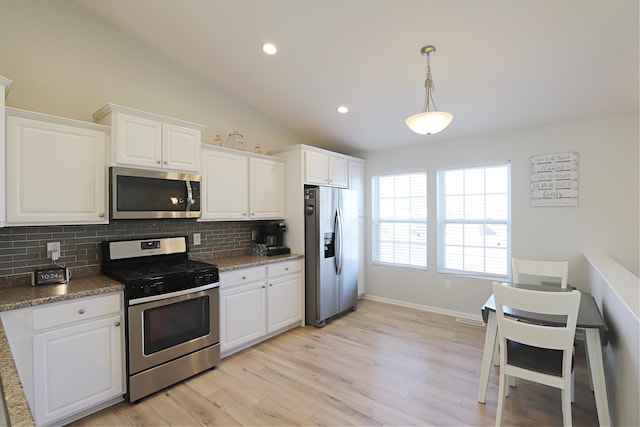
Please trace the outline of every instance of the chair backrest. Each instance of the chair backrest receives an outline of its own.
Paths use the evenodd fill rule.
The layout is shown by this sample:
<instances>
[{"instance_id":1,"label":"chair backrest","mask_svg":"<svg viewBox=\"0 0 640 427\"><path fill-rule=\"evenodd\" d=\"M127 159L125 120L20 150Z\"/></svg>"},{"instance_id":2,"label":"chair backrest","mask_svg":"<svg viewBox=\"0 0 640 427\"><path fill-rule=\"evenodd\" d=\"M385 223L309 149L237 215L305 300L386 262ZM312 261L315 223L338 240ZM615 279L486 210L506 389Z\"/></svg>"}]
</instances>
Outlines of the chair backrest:
<instances>
[{"instance_id":1,"label":"chair backrest","mask_svg":"<svg viewBox=\"0 0 640 427\"><path fill-rule=\"evenodd\" d=\"M567 288L568 278L568 261L549 261L529 260L514 258L512 258L512 265L513 283L525 283L522 276L531 276L555 278L559 278L560 282L561 288Z\"/></svg>"},{"instance_id":2,"label":"chair backrest","mask_svg":"<svg viewBox=\"0 0 640 427\"><path fill-rule=\"evenodd\" d=\"M578 312L581 294L578 290L557 292L519 289L501 283L493 282L493 289L496 308L496 315L501 344L505 339L536 347L551 349L572 351L573 347ZM544 326L527 322L518 321L514 318L505 315L505 307L532 313L551 315L566 316L566 323L562 326Z\"/></svg>"}]
</instances>

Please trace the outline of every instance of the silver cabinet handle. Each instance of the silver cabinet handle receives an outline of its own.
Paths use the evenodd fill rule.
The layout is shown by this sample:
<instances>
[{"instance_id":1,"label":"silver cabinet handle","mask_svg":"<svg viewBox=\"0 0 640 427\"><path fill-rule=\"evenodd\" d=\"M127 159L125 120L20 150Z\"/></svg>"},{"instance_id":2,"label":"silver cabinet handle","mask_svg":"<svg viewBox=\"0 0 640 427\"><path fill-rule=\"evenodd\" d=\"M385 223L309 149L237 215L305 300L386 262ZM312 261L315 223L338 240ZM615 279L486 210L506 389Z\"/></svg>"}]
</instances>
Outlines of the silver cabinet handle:
<instances>
[{"instance_id":1,"label":"silver cabinet handle","mask_svg":"<svg viewBox=\"0 0 640 427\"><path fill-rule=\"evenodd\" d=\"M156 160L157 165L158 164L161 164L161 161L160 160Z\"/></svg>"},{"instance_id":2,"label":"silver cabinet handle","mask_svg":"<svg viewBox=\"0 0 640 427\"><path fill-rule=\"evenodd\" d=\"M115 323L115 327L119 327L121 323L119 321Z\"/></svg>"},{"instance_id":3,"label":"silver cabinet handle","mask_svg":"<svg viewBox=\"0 0 640 427\"><path fill-rule=\"evenodd\" d=\"M100 213L99 216L100 218L104 218L105 216L105 214L104 213Z\"/></svg>"},{"instance_id":4,"label":"silver cabinet handle","mask_svg":"<svg viewBox=\"0 0 640 427\"><path fill-rule=\"evenodd\" d=\"M261 288L263 288L263 289L267 287L264 285L262 285Z\"/></svg>"},{"instance_id":5,"label":"silver cabinet handle","mask_svg":"<svg viewBox=\"0 0 640 427\"><path fill-rule=\"evenodd\" d=\"M78 310L78 313L82 315L83 314L85 313L85 309L82 309L82 308Z\"/></svg>"},{"instance_id":6,"label":"silver cabinet handle","mask_svg":"<svg viewBox=\"0 0 640 427\"><path fill-rule=\"evenodd\" d=\"M242 279L245 280L246 280L246 276L242 276Z\"/></svg>"}]
</instances>

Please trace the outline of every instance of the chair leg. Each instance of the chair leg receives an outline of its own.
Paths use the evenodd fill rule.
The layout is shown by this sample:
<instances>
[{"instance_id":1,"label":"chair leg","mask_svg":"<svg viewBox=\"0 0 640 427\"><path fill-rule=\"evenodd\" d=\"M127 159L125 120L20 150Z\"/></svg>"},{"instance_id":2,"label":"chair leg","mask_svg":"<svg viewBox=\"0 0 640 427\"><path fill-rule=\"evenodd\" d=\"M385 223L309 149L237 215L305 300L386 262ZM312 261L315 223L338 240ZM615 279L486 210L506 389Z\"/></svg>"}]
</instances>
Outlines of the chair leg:
<instances>
[{"instance_id":1,"label":"chair leg","mask_svg":"<svg viewBox=\"0 0 640 427\"><path fill-rule=\"evenodd\" d=\"M571 402L571 392L570 388L565 388L561 390L563 419L563 423L565 427L569 427L572 426Z\"/></svg>"},{"instance_id":2,"label":"chair leg","mask_svg":"<svg viewBox=\"0 0 640 427\"><path fill-rule=\"evenodd\" d=\"M570 395L571 403L574 403L575 401L575 395L574 397L575 391L574 393L575 385L575 371L572 371L571 376L571 384Z\"/></svg>"},{"instance_id":3,"label":"chair leg","mask_svg":"<svg viewBox=\"0 0 640 427\"><path fill-rule=\"evenodd\" d=\"M586 362L588 373L589 385L590 391L594 391L593 381L590 364L588 351L586 349L586 343L585 345L585 354Z\"/></svg>"},{"instance_id":4,"label":"chair leg","mask_svg":"<svg viewBox=\"0 0 640 427\"><path fill-rule=\"evenodd\" d=\"M504 396L507 397L509 396L510 390L510 385L511 381L515 381L515 377L511 376L506 376L505 374L505 379Z\"/></svg>"},{"instance_id":5,"label":"chair leg","mask_svg":"<svg viewBox=\"0 0 640 427\"><path fill-rule=\"evenodd\" d=\"M495 425L498 427L502 425L502 418L504 406L504 401L506 397L505 394L505 388L508 392L508 387L506 384L509 378L501 372L500 374L499 381L498 399L496 415L496 420Z\"/></svg>"}]
</instances>

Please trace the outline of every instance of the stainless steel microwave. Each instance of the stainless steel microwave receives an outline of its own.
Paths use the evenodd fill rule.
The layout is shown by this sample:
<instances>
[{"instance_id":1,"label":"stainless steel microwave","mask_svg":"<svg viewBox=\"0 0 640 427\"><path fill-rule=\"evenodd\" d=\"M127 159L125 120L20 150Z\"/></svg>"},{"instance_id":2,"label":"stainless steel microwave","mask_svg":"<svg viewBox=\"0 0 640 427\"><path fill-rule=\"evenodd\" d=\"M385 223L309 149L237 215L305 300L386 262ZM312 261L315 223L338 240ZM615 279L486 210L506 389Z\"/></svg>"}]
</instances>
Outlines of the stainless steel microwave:
<instances>
[{"instance_id":1,"label":"stainless steel microwave","mask_svg":"<svg viewBox=\"0 0 640 427\"><path fill-rule=\"evenodd\" d=\"M119 167L110 167L110 218L115 219L147 219L170 218L197 218L201 216L200 197L201 175L175 172L147 170Z\"/></svg>"}]
</instances>

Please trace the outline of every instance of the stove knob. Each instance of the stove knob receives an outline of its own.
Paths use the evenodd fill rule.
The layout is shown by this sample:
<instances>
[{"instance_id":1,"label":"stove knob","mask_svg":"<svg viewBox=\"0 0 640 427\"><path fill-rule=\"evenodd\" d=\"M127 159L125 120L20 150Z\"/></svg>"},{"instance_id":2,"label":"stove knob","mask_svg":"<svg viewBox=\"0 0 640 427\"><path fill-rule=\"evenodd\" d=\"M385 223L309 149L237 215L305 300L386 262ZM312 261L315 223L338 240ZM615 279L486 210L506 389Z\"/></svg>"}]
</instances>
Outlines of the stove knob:
<instances>
[{"instance_id":1,"label":"stove knob","mask_svg":"<svg viewBox=\"0 0 640 427\"><path fill-rule=\"evenodd\" d=\"M162 291L164 290L164 285L162 284L158 284L156 287L157 291L161 292Z\"/></svg>"},{"instance_id":2,"label":"stove knob","mask_svg":"<svg viewBox=\"0 0 640 427\"><path fill-rule=\"evenodd\" d=\"M148 294L147 295L151 292L151 288L148 286L144 286L143 289L144 294Z\"/></svg>"}]
</instances>

